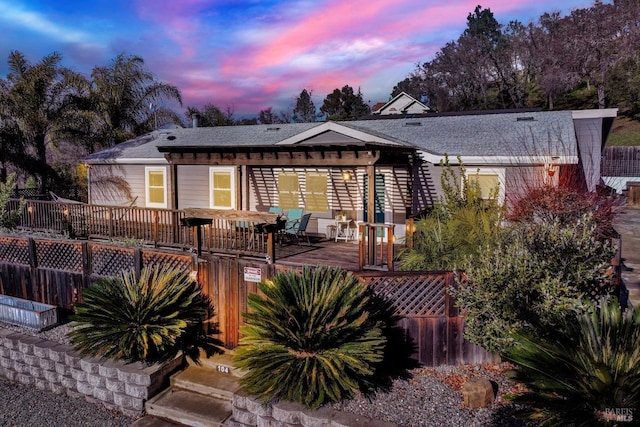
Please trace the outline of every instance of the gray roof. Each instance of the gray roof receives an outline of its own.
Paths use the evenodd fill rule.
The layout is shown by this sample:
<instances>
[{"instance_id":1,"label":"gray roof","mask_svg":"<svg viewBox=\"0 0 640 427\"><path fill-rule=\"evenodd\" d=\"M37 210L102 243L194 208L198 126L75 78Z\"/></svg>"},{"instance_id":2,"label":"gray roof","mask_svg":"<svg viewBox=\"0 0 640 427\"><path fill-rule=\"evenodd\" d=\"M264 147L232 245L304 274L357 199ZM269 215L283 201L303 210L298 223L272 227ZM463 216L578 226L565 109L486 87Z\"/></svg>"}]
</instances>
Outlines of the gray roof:
<instances>
[{"instance_id":1,"label":"gray roof","mask_svg":"<svg viewBox=\"0 0 640 427\"><path fill-rule=\"evenodd\" d=\"M577 156L577 145L571 110L552 112L527 112L427 117L366 120L338 122L340 126L363 132L391 142L408 146L436 155L463 156ZM258 125L176 129L156 131L86 157L86 163L105 163L124 160L155 159L161 160L165 157L157 150L158 146L197 147L215 146L220 147L250 147L270 146L316 127L320 127L325 123L301 123L296 124Z\"/></svg>"}]
</instances>

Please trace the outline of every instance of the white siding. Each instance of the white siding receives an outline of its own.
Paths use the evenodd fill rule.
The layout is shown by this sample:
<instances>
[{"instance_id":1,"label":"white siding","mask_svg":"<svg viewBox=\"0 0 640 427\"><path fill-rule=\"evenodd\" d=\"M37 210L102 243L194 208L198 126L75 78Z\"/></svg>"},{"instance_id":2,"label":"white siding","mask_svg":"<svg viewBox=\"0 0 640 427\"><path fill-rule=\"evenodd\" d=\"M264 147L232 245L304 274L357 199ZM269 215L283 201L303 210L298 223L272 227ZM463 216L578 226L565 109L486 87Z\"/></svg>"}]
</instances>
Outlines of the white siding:
<instances>
[{"instance_id":1,"label":"white siding","mask_svg":"<svg viewBox=\"0 0 640 427\"><path fill-rule=\"evenodd\" d=\"M135 199L135 206L144 206L145 200L144 176L145 166L141 165L92 165L89 174L89 180L90 196L89 203L103 205L125 205L130 203Z\"/></svg>"}]
</instances>

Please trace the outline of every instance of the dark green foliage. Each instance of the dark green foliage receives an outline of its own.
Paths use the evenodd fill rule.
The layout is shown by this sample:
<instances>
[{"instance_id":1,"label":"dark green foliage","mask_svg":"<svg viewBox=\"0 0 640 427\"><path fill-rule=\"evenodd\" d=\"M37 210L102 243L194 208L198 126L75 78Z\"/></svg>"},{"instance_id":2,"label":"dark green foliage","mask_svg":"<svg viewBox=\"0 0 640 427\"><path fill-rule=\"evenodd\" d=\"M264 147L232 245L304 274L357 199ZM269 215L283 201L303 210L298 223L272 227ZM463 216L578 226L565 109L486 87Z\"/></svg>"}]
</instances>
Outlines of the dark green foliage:
<instances>
[{"instance_id":1,"label":"dark green foliage","mask_svg":"<svg viewBox=\"0 0 640 427\"><path fill-rule=\"evenodd\" d=\"M293 111L293 121L297 123L315 122L317 117L316 108L314 103L312 99L312 91L310 90L303 89L299 96L296 99L296 103L295 107Z\"/></svg>"},{"instance_id":2,"label":"dark green foliage","mask_svg":"<svg viewBox=\"0 0 640 427\"><path fill-rule=\"evenodd\" d=\"M11 198L16 186L15 178L15 174L9 174L5 183L0 183L0 228L13 229L20 223L20 219L26 203L23 199L20 201L18 209L14 210L8 210L9 199Z\"/></svg>"},{"instance_id":3,"label":"dark green foliage","mask_svg":"<svg viewBox=\"0 0 640 427\"><path fill-rule=\"evenodd\" d=\"M640 416L640 351L638 345L640 341L640 310L627 309L623 312L615 298L601 298L597 305L588 305L588 311L582 314L567 316L561 320L561 328L549 327L545 339L520 332L513 334L515 344L506 355L507 359L517 365L517 369L512 373L515 380L526 385L529 392L519 396L514 400L527 404L526 409L523 413L540 421L544 421L543 425L605 425L600 415L604 410L629 409L633 414L633 418Z\"/></svg>"},{"instance_id":4,"label":"dark green foliage","mask_svg":"<svg viewBox=\"0 0 640 427\"><path fill-rule=\"evenodd\" d=\"M362 94L359 89L356 94L351 86L346 85L341 89L334 89L334 91L326 96L320 109L320 112L325 115L327 120L341 121L342 120L356 120L365 115L370 114L370 108L363 98Z\"/></svg>"},{"instance_id":5,"label":"dark green foliage","mask_svg":"<svg viewBox=\"0 0 640 427\"><path fill-rule=\"evenodd\" d=\"M241 381L246 390L265 402L279 399L298 402L308 407L314 407L352 397L357 391L365 391L382 383L378 378L385 354L394 350L388 349L386 334L390 334L394 320L390 307L374 295L373 291L353 276L338 269L305 267L301 272L282 272L274 276L272 281L260 283L259 288L266 298L253 294L249 296L249 313L245 313L246 324L241 330L243 337L236 351L235 365L248 371ZM407 346L400 345L395 350L406 355ZM398 366L408 366L405 359ZM392 341L398 343L396 334Z\"/></svg>"},{"instance_id":6,"label":"dark green foliage","mask_svg":"<svg viewBox=\"0 0 640 427\"><path fill-rule=\"evenodd\" d=\"M171 359L180 352L197 362L202 348L208 355L217 352L218 341L204 335L204 322L213 309L209 300L202 292L198 283L180 271L164 266L143 269L139 278L132 272L123 272L120 278L101 278L83 291L83 302L77 304L74 319L78 325L69 335L76 350L83 354L133 362L155 363Z\"/></svg>"},{"instance_id":7,"label":"dark green foliage","mask_svg":"<svg viewBox=\"0 0 640 427\"><path fill-rule=\"evenodd\" d=\"M557 221L528 224L522 223L512 229L497 246L478 257L470 260L464 267L466 277L452 293L465 314L465 334L469 340L491 351L501 353L510 347L512 340L510 334L516 331L527 331L536 336L543 336L547 329L559 324L564 317L584 310L584 299L609 293L606 271L613 255L611 245L596 238L597 226L590 215L585 215L575 223L563 224ZM545 325L545 329L538 329L539 324Z\"/></svg>"}]
</instances>

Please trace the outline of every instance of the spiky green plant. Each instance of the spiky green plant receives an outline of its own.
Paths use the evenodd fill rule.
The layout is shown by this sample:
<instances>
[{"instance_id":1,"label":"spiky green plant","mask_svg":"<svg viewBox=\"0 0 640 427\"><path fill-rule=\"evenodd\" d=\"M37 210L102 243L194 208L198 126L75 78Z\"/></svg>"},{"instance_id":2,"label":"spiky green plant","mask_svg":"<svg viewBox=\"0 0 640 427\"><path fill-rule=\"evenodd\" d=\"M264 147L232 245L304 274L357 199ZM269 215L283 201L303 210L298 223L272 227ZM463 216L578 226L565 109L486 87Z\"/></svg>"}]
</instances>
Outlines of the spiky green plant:
<instances>
[{"instance_id":1,"label":"spiky green plant","mask_svg":"<svg viewBox=\"0 0 640 427\"><path fill-rule=\"evenodd\" d=\"M139 361L149 363L161 362L173 358L180 352L197 362L201 349L210 354L217 351L218 341L204 334L203 322L212 309L210 301L202 292L198 283L182 272L167 266L155 266L143 269L138 278L133 271L125 272L118 278L100 278L83 291L83 302L77 303L75 316L76 326L69 334L73 347L82 354L132 362Z\"/></svg>"},{"instance_id":2,"label":"spiky green plant","mask_svg":"<svg viewBox=\"0 0 640 427\"><path fill-rule=\"evenodd\" d=\"M628 309L624 312L615 298L601 298L597 306L591 305L589 312L566 318L561 328L550 332L548 337L544 339L521 333L514 334L515 344L505 357L518 366L512 378L526 385L530 392L517 397L516 401L527 403L528 409L524 413L541 421L546 425L593 425L604 421L597 416L601 411L621 409L630 410L636 417L640 416L640 322L640 310Z\"/></svg>"},{"instance_id":3,"label":"spiky green plant","mask_svg":"<svg viewBox=\"0 0 640 427\"><path fill-rule=\"evenodd\" d=\"M310 408L352 397L363 385L371 382L377 364L383 360L386 340L383 330L386 326L384 319L384 309L380 309L372 290L352 275L338 269L328 267L306 268L299 272L291 271L278 273L268 282L259 283L259 289L267 298L254 294L249 296L248 305L250 311L244 315L246 325L241 328L242 338L234 359L235 366L249 371L240 381L246 390L264 402L280 399L297 402Z\"/></svg>"},{"instance_id":4,"label":"spiky green plant","mask_svg":"<svg viewBox=\"0 0 640 427\"><path fill-rule=\"evenodd\" d=\"M415 222L415 231L412 237L412 245L400 253L400 269L405 270L452 270L461 267L467 257L476 258L488 247L492 247L498 242L501 235L501 222L503 214L503 208L498 202L499 187L493 188L488 199L483 199L481 188L473 175L467 176L466 170L460 158L457 159L460 165L456 171L450 164L447 155L440 165L442 169L441 183L443 191L443 196L433 209Z\"/></svg>"}]
</instances>

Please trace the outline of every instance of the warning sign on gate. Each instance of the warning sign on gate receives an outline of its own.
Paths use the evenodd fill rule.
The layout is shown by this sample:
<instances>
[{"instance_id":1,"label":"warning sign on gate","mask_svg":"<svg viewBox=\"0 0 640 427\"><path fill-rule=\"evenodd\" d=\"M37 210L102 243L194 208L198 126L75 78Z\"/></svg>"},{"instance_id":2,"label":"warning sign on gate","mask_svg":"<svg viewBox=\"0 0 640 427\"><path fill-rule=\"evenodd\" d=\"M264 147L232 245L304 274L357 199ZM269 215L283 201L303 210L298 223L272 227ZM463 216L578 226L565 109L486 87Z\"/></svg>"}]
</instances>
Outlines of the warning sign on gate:
<instances>
[{"instance_id":1,"label":"warning sign on gate","mask_svg":"<svg viewBox=\"0 0 640 427\"><path fill-rule=\"evenodd\" d=\"M248 282L261 282L261 270L260 268L252 267L244 267L244 280Z\"/></svg>"}]
</instances>

